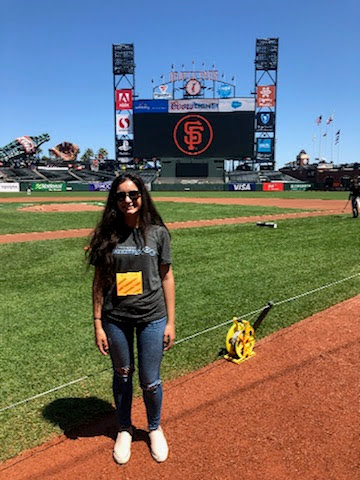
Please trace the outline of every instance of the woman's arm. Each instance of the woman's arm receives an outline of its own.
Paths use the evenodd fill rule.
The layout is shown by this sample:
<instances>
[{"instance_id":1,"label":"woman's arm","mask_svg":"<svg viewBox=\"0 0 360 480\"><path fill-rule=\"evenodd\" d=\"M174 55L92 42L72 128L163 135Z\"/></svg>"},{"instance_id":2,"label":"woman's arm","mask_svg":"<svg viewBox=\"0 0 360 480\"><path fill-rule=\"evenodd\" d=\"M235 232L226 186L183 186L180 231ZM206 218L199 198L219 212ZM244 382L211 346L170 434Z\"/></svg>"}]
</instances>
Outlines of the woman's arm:
<instances>
[{"instance_id":1,"label":"woman's arm","mask_svg":"<svg viewBox=\"0 0 360 480\"><path fill-rule=\"evenodd\" d=\"M161 277L167 314L167 324L165 328L164 337L164 350L169 350L173 345L175 338L175 283L171 264L161 264L160 267L160 275Z\"/></svg>"},{"instance_id":2,"label":"woman's arm","mask_svg":"<svg viewBox=\"0 0 360 480\"><path fill-rule=\"evenodd\" d=\"M100 270L98 267L95 267L95 271L93 281L92 295L93 303L94 327L95 338L95 342L99 350L103 355L107 355L108 349L108 344L107 337L102 325L102 308L104 300L103 295L102 282Z\"/></svg>"}]
</instances>

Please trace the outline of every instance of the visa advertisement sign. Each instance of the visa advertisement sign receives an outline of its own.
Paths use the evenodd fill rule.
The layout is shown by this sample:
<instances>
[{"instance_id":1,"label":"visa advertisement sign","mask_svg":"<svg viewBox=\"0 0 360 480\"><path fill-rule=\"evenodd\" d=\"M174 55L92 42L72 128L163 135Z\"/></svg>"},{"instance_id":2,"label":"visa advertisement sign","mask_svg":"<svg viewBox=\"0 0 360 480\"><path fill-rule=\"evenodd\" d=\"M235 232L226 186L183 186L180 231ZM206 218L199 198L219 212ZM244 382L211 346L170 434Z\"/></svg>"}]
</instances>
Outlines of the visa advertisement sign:
<instances>
[{"instance_id":1,"label":"visa advertisement sign","mask_svg":"<svg viewBox=\"0 0 360 480\"><path fill-rule=\"evenodd\" d=\"M229 190L232 191L255 191L256 189L256 183L250 183L241 182L237 183L229 183Z\"/></svg>"}]
</instances>

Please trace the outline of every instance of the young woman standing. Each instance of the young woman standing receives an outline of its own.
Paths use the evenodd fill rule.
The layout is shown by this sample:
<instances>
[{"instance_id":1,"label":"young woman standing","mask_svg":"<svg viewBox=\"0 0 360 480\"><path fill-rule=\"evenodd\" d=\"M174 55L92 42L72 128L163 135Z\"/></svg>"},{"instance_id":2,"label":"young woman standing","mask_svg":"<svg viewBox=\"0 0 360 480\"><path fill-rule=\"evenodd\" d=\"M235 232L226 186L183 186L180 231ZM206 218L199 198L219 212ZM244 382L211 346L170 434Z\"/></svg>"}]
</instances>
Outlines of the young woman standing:
<instances>
[{"instance_id":1,"label":"young woman standing","mask_svg":"<svg viewBox=\"0 0 360 480\"><path fill-rule=\"evenodd\" d=\"M93 305L95 336L96 345L103 356L110 353L113 367L113 390L119 428L113 454L115 461L123 465L130 459L133 430L131 420L132 390L132 375L134 371L134 332L137 342L139 378L147 415L151 452L154 459L159 462L165 461L168 455L168 446L161 427L162 387L160 376L160 368L163 352L171 348L175 338L175 286L171 264L170 235L155 207L141 178L134 175L126 174L116 178L112 184L102 217L90 241L89 258L90 263L95 266L93 285Z\"/></svg>"}]
</instances>

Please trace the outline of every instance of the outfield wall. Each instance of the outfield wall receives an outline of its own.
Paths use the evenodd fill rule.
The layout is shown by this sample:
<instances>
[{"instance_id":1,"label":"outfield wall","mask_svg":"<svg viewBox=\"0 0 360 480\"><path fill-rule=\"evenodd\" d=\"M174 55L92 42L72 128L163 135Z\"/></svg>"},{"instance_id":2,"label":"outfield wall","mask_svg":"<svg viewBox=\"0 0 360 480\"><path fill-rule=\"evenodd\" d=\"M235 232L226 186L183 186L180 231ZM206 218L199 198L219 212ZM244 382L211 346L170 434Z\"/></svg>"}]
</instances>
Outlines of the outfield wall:
<instances>
[{"instance_id":1,"label":"outfield wall","mask_svg":"<svg viewBox=\"0 0 360 480\"><path fill-rule=\"evenodd\" d=\"M312 189L313 185L309 183L296 183L268 182L258 183L233 182L221 184L200 183L158 184L154 183L148 186L149 190L156 191L245 191L267 191L271 192L288 191L303 191ZM101 191L109 191L111 182L75 183L57 182L20 182L20 191L26 191L30 185L32 192L55 192L78 191L90 192ZM12 191L8 189L2 191Z\"/></svg>"}]
</instances>

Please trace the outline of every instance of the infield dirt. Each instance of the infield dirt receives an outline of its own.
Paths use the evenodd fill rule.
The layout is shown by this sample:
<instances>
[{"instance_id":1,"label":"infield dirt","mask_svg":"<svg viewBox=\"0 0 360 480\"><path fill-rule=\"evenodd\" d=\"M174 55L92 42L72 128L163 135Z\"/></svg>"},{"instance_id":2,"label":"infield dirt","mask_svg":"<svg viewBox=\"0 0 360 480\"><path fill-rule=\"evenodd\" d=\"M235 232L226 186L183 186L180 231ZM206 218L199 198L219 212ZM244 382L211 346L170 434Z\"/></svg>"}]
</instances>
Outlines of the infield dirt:
<instances>
[{"instance_id":1,"label":"infield dirt","mask_svg":"<svg viewBox=\"0 0 360 480\"><path fill-rule=\"evenodd\" d=\"M344 214L344 202L339 200L313 200L303 199L299 200L270 198L195 198L173 197L156 197L155 201L179 202L188 203L215 204L251 205L264 206L272 206L289 209L289 208L310 210L305 212L283 213L268 215L217 219L169 223L167 226L172 229L202 227L218 225L246 223L271 220L269 221L291 218L303 218L313 216ZM46 212L64 212L92 210L100 210L104 207L98 205L77 203L63 203L65 198L66 202L100 200L96 197L49 197L51 202L63 202L61 203L49 203L24 207L27 211ZM0 243L22 242L51 239L85 237L91 234L92 229L74 229L43 232L35 232L0 235ZM0 198L0 202L7 201L24 202L24 197L14 198ZM44 202L44 197L31 197L28 202ZM350 213L352 208L348 205L346 213Z\"/></svg>"}]
</instances>

